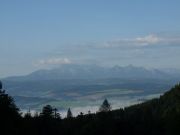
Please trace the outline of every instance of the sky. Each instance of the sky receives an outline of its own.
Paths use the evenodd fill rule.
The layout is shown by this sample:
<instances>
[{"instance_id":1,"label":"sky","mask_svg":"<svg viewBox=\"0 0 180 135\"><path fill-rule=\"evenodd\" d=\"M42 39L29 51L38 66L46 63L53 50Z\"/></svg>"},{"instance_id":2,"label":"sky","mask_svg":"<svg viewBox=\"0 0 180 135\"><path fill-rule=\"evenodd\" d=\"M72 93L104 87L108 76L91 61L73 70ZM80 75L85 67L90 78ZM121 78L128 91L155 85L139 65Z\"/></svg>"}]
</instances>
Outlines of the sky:
<instances>
[{"instance_id":1,"label":"sky","mask_svg":"<svg viewBox=\"0 0 180 135\"><path fill-rule=\"evenodd\" d=\"M12 0L0 0L0 78L8 76L21 75L26 74L39 69L56 67L65 64L97 64L103 66L115 66L113 65L125 66L131 64L137 66L142 66L148 68L175 68L180 69L180 64L179 60L180 56L180 0L94 0Z\"/></svg>"}]
</instances>

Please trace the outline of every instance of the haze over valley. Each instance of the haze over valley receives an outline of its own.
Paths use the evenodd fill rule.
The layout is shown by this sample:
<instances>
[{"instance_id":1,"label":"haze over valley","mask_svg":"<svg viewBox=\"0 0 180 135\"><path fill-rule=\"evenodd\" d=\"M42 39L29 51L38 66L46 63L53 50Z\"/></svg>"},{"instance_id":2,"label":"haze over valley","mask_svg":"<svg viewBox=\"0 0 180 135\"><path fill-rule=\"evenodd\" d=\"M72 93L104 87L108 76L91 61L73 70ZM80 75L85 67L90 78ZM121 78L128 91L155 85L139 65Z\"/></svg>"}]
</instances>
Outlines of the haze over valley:
<instances>
[{"instance_id":1,"label":"haze over valley","mask_svg":"<svg viewBox=\"0 0 180 135\"><path fill-rule=\"evenodd\" d=\"M24 111L28 110L30 107L34 111L40 111L44 105L49 104L56 107L63 113L70 107L73 111L75 115L79 114L81 112L87 113L90 109L93 113L94 112L98 111L98 108L102 101L107 98L110 102L112 106L112 109L116 109L134 104L140 103L153 98L158 97L164 93L167 90L177 83L180 78L180 72L177 70L169 70L147 69L142 67L138 67L131 65L120 67L122 66L105 67L94 65L67 64L66 64L56 68L39 70L23 76L19 76L9 77L2 79L5 88L9 94L13 96L18 106Z\"/></svg>"},{"instance_id":2,"label":"haze over valley","mask_svg":"<svg viewBox=\"0 0 180 135\"><path fill-rule=\"evenodd\" d=\"M0 135L112 135L180 135L180 54L180 0L0 0Z\"/></svg>"}]
</instances>

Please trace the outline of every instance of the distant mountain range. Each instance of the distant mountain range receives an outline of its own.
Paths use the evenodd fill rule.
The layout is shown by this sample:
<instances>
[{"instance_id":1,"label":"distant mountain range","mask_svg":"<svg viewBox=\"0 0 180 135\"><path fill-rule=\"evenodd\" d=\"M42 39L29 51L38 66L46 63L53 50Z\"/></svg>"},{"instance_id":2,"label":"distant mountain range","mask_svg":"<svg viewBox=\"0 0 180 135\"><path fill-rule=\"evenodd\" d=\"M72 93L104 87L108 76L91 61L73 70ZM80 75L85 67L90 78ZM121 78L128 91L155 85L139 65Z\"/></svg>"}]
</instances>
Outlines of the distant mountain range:
<instances>
[{"instance_id":1,"label":"distant mountain range","mask_svg":"<svg viewBox=\"0 0 180 135\"><path fill-rule=\"evenodd\" d=\"M151 70L141 67L136 67L132 65L127 66L123 67L118 66L110 67L103 67L95 65L82 65L70 64L66 64L68 65L63 65L58 68L47 70L44 69L36 71L30 74L24 76L12 77L5 78L5 80L25 81L26 80L49 80L68 79L97 79L112 78L131 79L140 79L144 78L149 79L156 79L173 78L178 77L180 76L180 72L176 72L176 70L165 70L151 69Z\"/></svg>"},{"instance_id":2,"label":"distant mountain range","mask_svg":"<svg viewBox=\"0 0 180 135\"><path fill-rule=\"evenodd\" d=\"M56 103L62 100L70 100L89 99L89 97L99 97L95 100L101 100L104 98L108 98L126 96L140 96L144 95L162 93L166 90L170 88L180 80L180 75L178 71L170 69L166 70L148 69L141 67L136 67L131 65L124 67L117 66L111 67L103 67L95 65L81 65L69 64L67 65L63 65L58 68L47 70L39 70L32 73L24 76L20 76L10 77L2 79L4 87L10 95L14 96L16 101L18 105L23 108L29 106L36 108L42 104L51 102ZM121 94L122 90L133 91L132 94ZM140 93L137 91L141 91Z\"/></svg>"}]
</instances>

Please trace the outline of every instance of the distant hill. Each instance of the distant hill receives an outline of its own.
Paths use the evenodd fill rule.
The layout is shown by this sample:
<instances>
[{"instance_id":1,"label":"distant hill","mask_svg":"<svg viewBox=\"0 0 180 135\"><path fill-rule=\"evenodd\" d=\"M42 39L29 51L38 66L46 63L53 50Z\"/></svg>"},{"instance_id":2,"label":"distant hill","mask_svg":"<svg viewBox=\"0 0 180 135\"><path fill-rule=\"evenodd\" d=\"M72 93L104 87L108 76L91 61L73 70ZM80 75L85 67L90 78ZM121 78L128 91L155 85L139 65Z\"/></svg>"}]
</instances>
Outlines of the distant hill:
<instances>
[{"instance_id":1,"label":"distant hill","mask_svg":"<svg viewBox=\"0 0 180 135\"><path fill-rule=\"evenodd\" d=\"M25 76L11 77L5 78L5 80L25 81L26 80L49 80L68 79L94 79L113 78L132 79L148 78L155 79L170 78L174 76L168 72L168 73L155 69L148 70L148 69L141 67L136 67L132 65L127 66L123 67L118 66L110 67L103 67L95 65L82 65L72 64L68 64L66 65L62 65L58 68L47 70L39 70L34 72L30 74Z\"/></svg>"},{"instance_id":2,"label":"distant hill","mask_svg":"<svg viewBox=\"0 0 180 135\"><path fill-rule=\"evenodd\" d=\"M146 95L163 93L170 88L179 81L180 75L176 74L176 71L168 70L168 72L163 71L155 69L148 69L141 67L136 67L131 65L124 67L117 66L109 67L103 67L95 65L86 65L66 64L68 65L63 65L58 68L54 69L46 70L39 70L27 75L23 76L10 77L2 79L4 86L8 93L15 97L15 99L22 109L27 106L35 107L40 106L45 103L52 102L48 99L55 100L71 100L89 99L88 97L92 96L97 97L96 100L101 100L104 98L121 97L121 90L129 90L133 91L132 94L125 94L122 96L139 96ZM95 94L100 92L104 94L97 96ZM113 90L118 90L115 95ZM37 100L35 98L39 99L40 102L36 103ZM138 92L135 91L142 91Z\"/></svg>"},{"instance_id":3,"label":"distant hill","mask_svg":"<svg viewBox=\"0 0 180 135\"><path fill-rule=\"evenodd\" d=\"M80 113L77 117L73 117L73 116L61 119L60 115L56 111L58 110L49 105L46 106L45 105L40 114L33 116L28 112L24 117L20 115L18 109L14 103L11 97L7 94L0 90L0 107L4 109L0 110L1 115L0 119L2 123L1 126L1 132L9 135L13 134L22 135L30 135L34 134L39 135L55 135L59 134L66 135L97 135L101 134L106 135L129 135L133 134L142 135L179 135L180 133L179 127L180 123L180 84L177 84L159 98L152 99L145 102L124 108L116 109L118 110L101 111L94 113L89 112L88 114Z\"/></svg>"},{"instance_id":4,"label":"distant hill","mask_svg":"<svg viewBox=\"0 0 180 135\"><path fill-rule=\"evenodd\" d=\"M180 116L180 84L178 84L176 85L168 91L163 94L163 95L158 98L153 99L137 105L135 105L125 108L125 112L126 110L127 112L133 110L139 110L139 113L145 114L146 113L149 111L150 114L151 112L151 116L164 118L165 117L170 117L174 118L171 116L175 114L173 113L178 113Z\"/></svg>"},{"instance_id":5,"label":"distant hill","mask_svg":"<svg viewBox=\"0 0 180 135\"><path fill-rule=\"evenodd\" d=\"M123 114L125 115L122 115L122 110L117 110L113 112L112 116L116 119L119 117L123 121L122 116L125 117L125 121L126 121L129 127L134 126L130 132L130 133L145 134L153 134L151 135L158 134L176 135L180 134L179 126L180 122L180 84L177 84L163 95L159 98L153 99L148 101L141 104L131 106L124 109ZM138 129L140 125L141 129ZM128 133L130 131L124 131Z\"/></svg>"}]
</instances>

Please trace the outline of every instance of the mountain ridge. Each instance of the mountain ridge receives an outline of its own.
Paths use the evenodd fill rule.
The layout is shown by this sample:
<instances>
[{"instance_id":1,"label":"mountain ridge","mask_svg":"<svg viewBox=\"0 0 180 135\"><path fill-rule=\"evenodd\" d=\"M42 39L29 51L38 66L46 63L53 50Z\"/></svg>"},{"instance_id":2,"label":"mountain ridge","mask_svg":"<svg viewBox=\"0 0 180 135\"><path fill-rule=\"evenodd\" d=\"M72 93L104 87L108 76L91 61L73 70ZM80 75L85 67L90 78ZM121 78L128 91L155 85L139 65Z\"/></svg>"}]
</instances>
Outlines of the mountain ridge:
<instances>
[{"instance_id":1,"label":"mountain ridge","mask_svg":"<svg viewBox=\"0 0 180 135\"><path fill-rule=\"evenodd\" d=\"M174 74L167 73L163 71L156 69L147 69L143 67L138 67L131 65L126 66L124 67L116 65L117 66L109 67L103 67L95 65L86 65L70 64L66 64L68 65L63 65L57 68L49 69L41 69L33 72L27 75L21 76L16 76L4 78L3 80L20 80L18 81L25 80L48 80L67 79L93 79L112 78L130 78L134 79L147 78L152 78L150 79L157 78L155 79L169 78L173 77Z\"/></svg>"}]
</instances>

